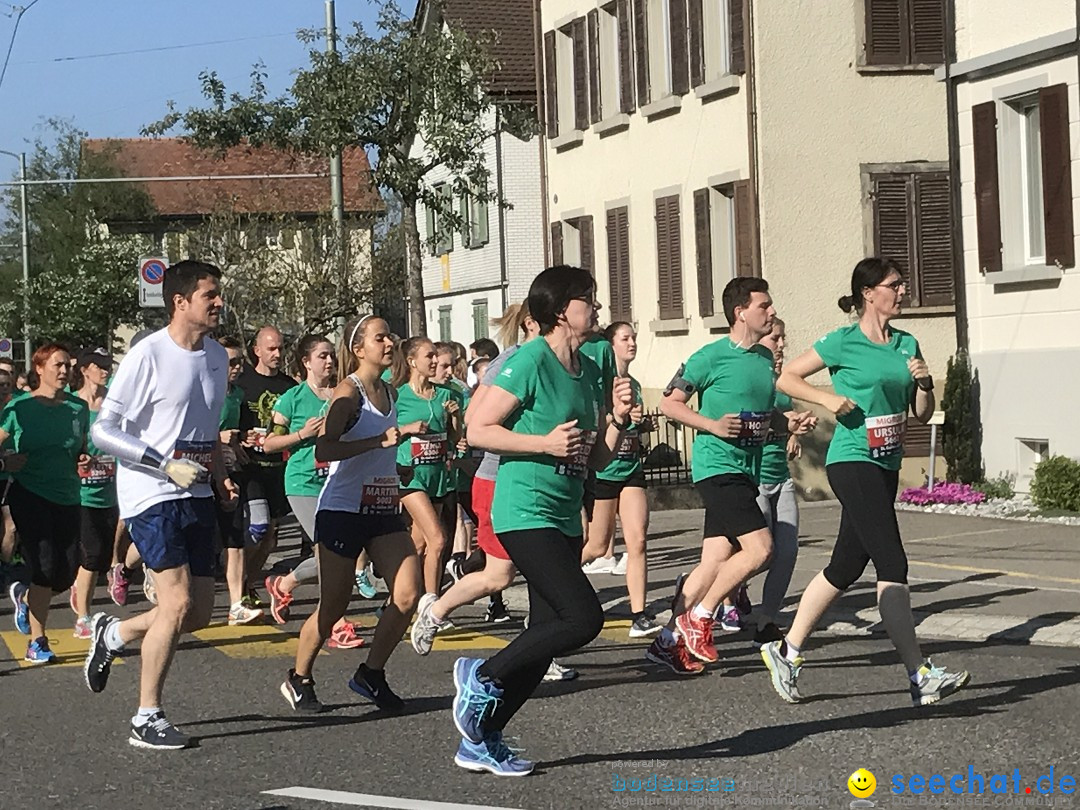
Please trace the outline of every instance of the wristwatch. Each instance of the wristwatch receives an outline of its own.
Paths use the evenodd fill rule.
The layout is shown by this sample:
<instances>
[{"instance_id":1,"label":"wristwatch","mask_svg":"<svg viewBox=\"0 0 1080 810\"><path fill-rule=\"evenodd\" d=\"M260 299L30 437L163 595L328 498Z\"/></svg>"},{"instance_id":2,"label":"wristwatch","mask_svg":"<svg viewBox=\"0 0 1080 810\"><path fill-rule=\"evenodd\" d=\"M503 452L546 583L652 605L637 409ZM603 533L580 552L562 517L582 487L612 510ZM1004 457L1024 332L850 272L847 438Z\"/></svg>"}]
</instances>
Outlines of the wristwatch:
<instances>
[{"instance_id":1,"label":"wristwatch","mask_svg":"<svg viewBox=\"0 0 1080 810\"><path fill-rule=\"evenodd\" d=\"M916 380L916 384L922 391L934 391L934 381L931 375Z\"/></svg>"},{"instance_id":2,"label":"wristwatch","mask_svg":"<svg viewBox=\"0 0 1080 810\"><path fill-rule=\"evenodd\" d=\"M626 431L630 427L631 423L629 419L625 422L621 423L616 420L613 415L611 418L611 424L616 427L620 431Z\"/></svg>"}]
</instances>

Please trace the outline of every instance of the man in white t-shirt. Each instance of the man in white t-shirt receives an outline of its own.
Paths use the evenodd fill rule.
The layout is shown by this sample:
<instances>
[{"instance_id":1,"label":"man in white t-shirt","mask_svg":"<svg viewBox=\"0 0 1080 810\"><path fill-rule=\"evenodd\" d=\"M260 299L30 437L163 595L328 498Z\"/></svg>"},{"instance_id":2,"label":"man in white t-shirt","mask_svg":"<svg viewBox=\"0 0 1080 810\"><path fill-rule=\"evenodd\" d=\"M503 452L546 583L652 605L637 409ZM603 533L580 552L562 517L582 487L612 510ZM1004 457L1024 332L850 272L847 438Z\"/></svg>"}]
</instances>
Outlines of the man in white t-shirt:
<instances>
[{"instance_id":1,"label":"man in white t-shirt","mask_svg":"<svg viewBox=\"0 0 1080 810\"><path fill-rule=\"evenodd\" d=\"M235 507L239 493L227 473L221 453L218 428L227 385L228 359L225 348L205 336L218 326L222 305L219 268L202 262L182 261L167 268L163 282L163 293L170 319L169 325L140 341L121 362L93 428L95 446L119 459L116 482L121 515L144 562L154 572L158 605L147 613L123 621L100 612L93 619L91 645L83 671L90 691L101 692L106 686L113 658L128 644L141 639L142 668L139 710L131 720L130 745L158 750L181 749L189 744L188 738L167 720L161 708L161 693L180 635L208 625L214 598L213 564L216 517L211 481L215 481L222 504Z\"/></svg>"}]
</instances>

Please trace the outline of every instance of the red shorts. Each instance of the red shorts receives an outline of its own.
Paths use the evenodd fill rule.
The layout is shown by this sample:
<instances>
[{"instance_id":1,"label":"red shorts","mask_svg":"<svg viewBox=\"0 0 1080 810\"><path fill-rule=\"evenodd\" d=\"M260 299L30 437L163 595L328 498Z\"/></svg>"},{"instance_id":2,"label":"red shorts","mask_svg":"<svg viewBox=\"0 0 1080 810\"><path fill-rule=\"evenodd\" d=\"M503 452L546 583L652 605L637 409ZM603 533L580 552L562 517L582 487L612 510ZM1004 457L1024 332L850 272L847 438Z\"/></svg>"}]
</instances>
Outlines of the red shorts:
<instances>
[{"instance_id":1,"label":"red shorts","mask_svg":"<svg viewBox=\"0 0 1080 810\"><path fill-rule=\"evenodd\" d=\"M472 506L477 518L476 533L477 546L488 555L503 560L509 561L510 557L496 537L491 522L491 510L495 487L495 481L479 478L475 478L473 482L472 497Z\"/></svg>"}]
</instances>

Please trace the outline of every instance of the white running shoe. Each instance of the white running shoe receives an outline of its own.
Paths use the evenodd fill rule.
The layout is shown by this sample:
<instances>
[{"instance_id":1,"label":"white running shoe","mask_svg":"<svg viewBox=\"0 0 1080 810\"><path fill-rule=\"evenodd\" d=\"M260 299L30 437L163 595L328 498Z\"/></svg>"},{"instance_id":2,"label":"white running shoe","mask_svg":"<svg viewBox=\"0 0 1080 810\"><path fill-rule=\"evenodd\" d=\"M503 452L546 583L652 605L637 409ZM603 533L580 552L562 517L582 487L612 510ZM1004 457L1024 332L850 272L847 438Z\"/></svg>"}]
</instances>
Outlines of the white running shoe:
<instances>
[{"instance_id":1,"label":"white running shoe","mask_svg":"<svg viewBox=\"0 0 1080 810\"><path fill-rule=\"evenodd\" d=\"M263 616L264 612L262 609L257 609L248 607L243 604L238 602L231 606L228 617L228 622L229 626L246 625L252 623Z\"/></svg>"},{"instance_id":2,"label":"white running shoe","mask_svg":"<svg viewBox=\"0 0 1080 810\"><path fill-rule=\"evenodd\" d=\"M544 682L567 681L577 678L579 673L574 669L560 665L558 662L553 660L543 678Z\"/></svg>"},{"instance_id":3,"label":"white running shoe","mask_svg":"<svg viewBox=\"0 0 1080 810\"><path fill-rule=\"evenodd\" d=\"M620 555L617 555L613 558L615 562L611 569L610 573L614 575L625 575L627 569L628 553L625 552Z\"/></svg>"},{"instance_id":4,"label":"white running shoe","mask_svg":"<svg viewBox=\"0 0 1080 810\"><path fill-rule=\"evenodd\" d=\"M582 566L582 571L587 574L594 574L613 573L615 565L615 558L600 557Z\"/></svg>"}]
</instances>

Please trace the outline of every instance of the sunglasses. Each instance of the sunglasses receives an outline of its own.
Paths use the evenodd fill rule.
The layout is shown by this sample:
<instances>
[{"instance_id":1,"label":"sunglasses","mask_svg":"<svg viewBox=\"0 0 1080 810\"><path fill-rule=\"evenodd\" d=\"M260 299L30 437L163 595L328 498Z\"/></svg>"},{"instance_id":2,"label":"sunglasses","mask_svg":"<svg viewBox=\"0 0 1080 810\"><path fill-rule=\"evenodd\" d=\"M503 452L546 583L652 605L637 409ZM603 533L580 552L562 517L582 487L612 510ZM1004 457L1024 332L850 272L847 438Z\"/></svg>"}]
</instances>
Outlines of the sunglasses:
<instances>
[{"instance_id":1,"label":"sunglasses","mask_svg":"<svg viewBox=\"0 0 1080 810\"><path fill-rule=\"evenodd\" d=\"M894 291L898 291L902 287L906 287L905 283L902 278L888 284L880 284L876 286L889 288Z\"/></svg>"},{"instance_id":2,"label":"sunglasses","mask_svg":"<svg viewBox=\"0 0 1080 810\"><path fill-rule=\"evenodd\" d=\"M229 359L228 364L231 367L239 367L243 365L243 358L233 358Z\"/></svg>"}]
</instances>

